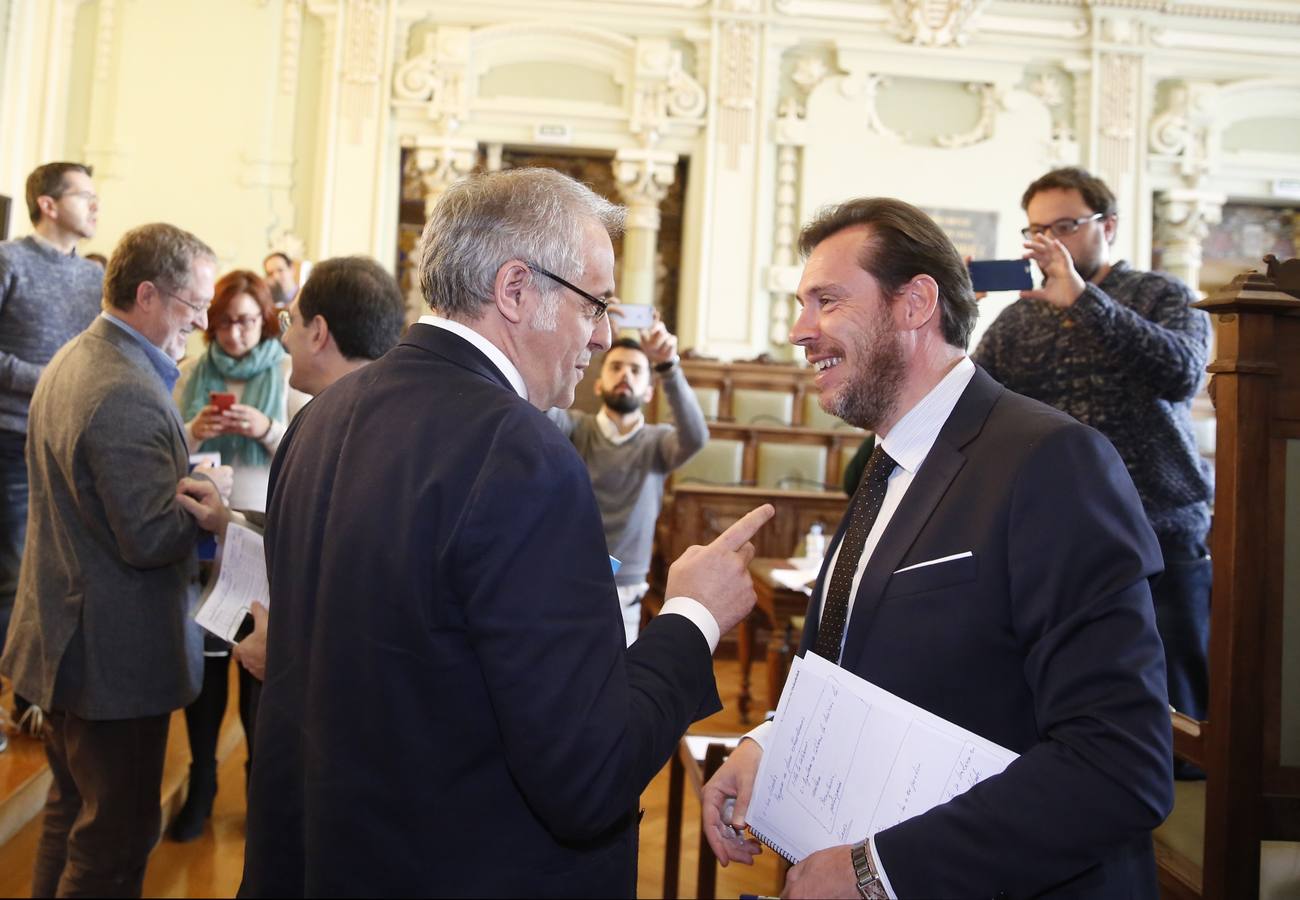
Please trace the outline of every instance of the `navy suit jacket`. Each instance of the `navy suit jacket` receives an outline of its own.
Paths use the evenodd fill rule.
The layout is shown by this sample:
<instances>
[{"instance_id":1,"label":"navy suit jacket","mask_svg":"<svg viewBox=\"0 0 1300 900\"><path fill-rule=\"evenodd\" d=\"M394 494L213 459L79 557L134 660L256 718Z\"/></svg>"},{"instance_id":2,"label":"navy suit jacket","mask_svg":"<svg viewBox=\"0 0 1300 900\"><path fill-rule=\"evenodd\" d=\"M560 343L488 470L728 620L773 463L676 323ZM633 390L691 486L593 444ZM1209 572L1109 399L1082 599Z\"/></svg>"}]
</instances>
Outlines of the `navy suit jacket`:
<instances>
[{"instance_id":1,"label":"navy suit jacket","mask_svg":"<svg viewBox=\"0 0 1300 900\"><path fill-rule=\"evenodd\" d=\"M1157 892L1150 833L1172 806L1171 739L1162 645L1155 628L1149 581L1161 571L1161 554L1126 468L1110 443L1096 431L1043 404L1006 390L978 368L889 522L865 569L848 623L841 665L875 684L1022 755L1009 768L951 801L876 835L876 847L891 885L899 897L1155 897ZM813 647L827 562L810 605L802 650ZM898 573L899 569L968 551L972 556ZM843 538L843 523L827 558Z\"/></svg>"},{"instance_id":2,"label":"navy suit jacket","mask_svg":"<svg viewBox=\"0 0 1300 900\"><path fill-rule=\"evenodd\" d=\"M543 414L518 397L481 352L451 332L418 323L392 353L325 390L294 420L273 462L266 539L271 598L268 662L252 768L243 895L632 896L635 892L637 799L692 720L720 708L707 641L684 616L661 616L627 649L601 522L585 467L569 442Z\"/></svg>"}]
</instances>

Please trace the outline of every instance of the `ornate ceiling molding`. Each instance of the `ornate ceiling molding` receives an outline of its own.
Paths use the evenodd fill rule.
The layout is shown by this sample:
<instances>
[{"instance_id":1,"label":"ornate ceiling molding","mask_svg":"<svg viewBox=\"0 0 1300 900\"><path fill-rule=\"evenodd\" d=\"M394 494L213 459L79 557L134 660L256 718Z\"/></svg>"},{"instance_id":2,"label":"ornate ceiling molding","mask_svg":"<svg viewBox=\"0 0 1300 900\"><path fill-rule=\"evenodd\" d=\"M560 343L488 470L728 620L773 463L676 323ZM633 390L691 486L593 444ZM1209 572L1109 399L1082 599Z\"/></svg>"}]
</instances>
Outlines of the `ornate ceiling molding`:
<instances>
[{"instance_id":1,"label":"ornate ceiling molding","mask_svg":"<svg viewBox=\"0 0 1300 900\"><path fill-rule=\"evenodd\" d=\"M1031 5L1091 9L1109 9L1159 13L1164 15L1200 19L1281 25L1300 25L1300 11L1289 11L1262 5L1225 0L1219 3L1190 3L1177 0L1015 0L1025 5Z\"/></svg>"}]
</instances>

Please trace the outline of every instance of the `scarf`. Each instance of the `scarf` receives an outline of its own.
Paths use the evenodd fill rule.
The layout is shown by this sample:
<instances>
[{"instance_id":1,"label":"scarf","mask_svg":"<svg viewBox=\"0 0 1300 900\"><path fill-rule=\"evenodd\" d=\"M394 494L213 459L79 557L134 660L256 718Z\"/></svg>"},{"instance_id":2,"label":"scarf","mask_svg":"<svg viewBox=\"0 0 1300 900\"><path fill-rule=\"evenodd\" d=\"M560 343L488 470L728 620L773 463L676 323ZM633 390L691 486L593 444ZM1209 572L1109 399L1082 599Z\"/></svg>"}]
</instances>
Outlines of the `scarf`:
<instances>
[{"instance_id":1,"label":"scarf","mask_svg":"<svg viewBox=\"0 0 1300 900\"><path fill-rule=\"evenodd\" d=\"M286 353L279 341L268 337L241 358L234 358L225 353L217 343L213 342L197 363L182 397L182 411L185 421L191 421L204 406L208 405L210 391L226 391L228 381L244 381L245 385L240 402L256 408L272 419L284 420L286 407L286 387L279 366ZM260 441L252 437L228 434L205 440L200 446L200 451L220 451L223 462L265 466L271 457Z\"/></svg>"}]
</instances>

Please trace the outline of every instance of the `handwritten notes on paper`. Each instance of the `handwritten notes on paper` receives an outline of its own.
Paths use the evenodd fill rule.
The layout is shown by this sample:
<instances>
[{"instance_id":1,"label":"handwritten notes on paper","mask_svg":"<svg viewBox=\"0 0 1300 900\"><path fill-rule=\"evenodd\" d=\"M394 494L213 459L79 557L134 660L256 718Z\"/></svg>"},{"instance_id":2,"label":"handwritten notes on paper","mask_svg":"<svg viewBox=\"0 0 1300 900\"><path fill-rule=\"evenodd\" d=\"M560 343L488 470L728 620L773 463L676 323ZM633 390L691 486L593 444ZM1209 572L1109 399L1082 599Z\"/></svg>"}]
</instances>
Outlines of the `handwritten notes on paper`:
<instances>
[{"instance_id":1,"label":"handwritten notes on paper","mask_svg":"<svg viewBox=\"0 0 1300 900\"><path fill-rule=\"evenodd\" d=\"M269 607L269 588L267 579L263 537L257 532L233 522L228 525L220 556L218 576L196 616L197 624L232 644L253 600Z\"/></svg>"},{"instance_id":2,"label":"handwritten notes on paper","mask_svg":"<svg viewBox=\"0 0 1300 900\"><path fill-rule=\"evenodd\" d=\"M1005 768L1017 755L875 686L813 654L795 660L777 711L774 733L766 744L747 818L751 831L795 863L819 849L860 840L942 804Z\"/></svg>"}]
</instances>

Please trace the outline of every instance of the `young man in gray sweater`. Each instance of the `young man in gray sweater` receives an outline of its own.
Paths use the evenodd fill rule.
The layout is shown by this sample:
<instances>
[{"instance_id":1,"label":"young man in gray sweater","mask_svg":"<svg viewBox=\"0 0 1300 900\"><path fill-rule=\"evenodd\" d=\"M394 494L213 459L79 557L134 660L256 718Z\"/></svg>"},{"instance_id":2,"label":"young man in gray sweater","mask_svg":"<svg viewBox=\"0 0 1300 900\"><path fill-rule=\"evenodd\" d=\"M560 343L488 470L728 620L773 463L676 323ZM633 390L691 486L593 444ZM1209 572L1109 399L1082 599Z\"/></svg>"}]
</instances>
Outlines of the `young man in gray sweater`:
<instances>
[{"instance_id":1,"label":"young man in gray sweater","mask_svg":"<svg viewBox=\"0 0 1300 900\"><path fill-rule=\"evenodd\" d=\"M39 166L26 181L26 202L35 233L22 239L0 243L0 651L3 647L14 602L25 537L28 499L28 487L25 448L29 405L35 385L46 364L63 344L85 329L99 315L103 269L76 254L77 242L95 236L99 203L91 180L92 168L77 163L57 162ZM16 714L25 714L29 704L16 696ZM0 728L0 750L8 743Z\"/></svg>"},{"instance_id":2,"label":"young man in gray sweater","mask_svg":"<svg viewBox=\"0 0 1300 900\"><path fill-rule=\"evenodd\" d=\"M549 415L570 439L587 466L602 517L609 553L622 563L615 576L628 645L637 638L641 616L641 601L648 589L647 578L657 517L660 511L666 477L704 447L709 434L704 415L681 370L676 352L677 340L658 319L650 330L642 332L643 343L627 337L614 341L605 356L595 389L604 406L594 415L574 410L551 409ZM646 423L641 409L654 395L653 375L658 375L673 415L675 425Z\"/></svg>"}]
</instances>

